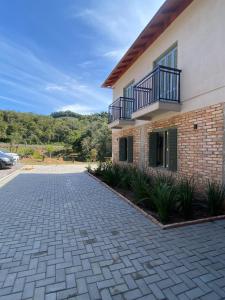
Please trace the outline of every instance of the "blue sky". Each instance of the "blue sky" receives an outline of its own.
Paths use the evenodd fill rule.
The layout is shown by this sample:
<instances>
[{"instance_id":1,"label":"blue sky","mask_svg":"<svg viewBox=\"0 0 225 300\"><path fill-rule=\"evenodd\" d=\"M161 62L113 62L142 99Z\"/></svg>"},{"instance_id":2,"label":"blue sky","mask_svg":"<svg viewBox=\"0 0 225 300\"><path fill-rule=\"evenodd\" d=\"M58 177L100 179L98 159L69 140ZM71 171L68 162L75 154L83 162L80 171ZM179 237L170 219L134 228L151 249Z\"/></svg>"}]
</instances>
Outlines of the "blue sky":
<instances>
[{"instance_id":1,"label":"blue sky","mask_svg":"<svg viewBox=\"0 0 225 300\"><path fill-rule=\"evenodd\" d=\"M108 105L111 101L111 90L100 88L103 81L137 36L145 26L163 2L162 0L37 0L0 0L0 109L4 109L33 112L43 114L48 114L54 111L68 109L80 113L89 113L106 111Z\"/></svg>"}]
</instances>

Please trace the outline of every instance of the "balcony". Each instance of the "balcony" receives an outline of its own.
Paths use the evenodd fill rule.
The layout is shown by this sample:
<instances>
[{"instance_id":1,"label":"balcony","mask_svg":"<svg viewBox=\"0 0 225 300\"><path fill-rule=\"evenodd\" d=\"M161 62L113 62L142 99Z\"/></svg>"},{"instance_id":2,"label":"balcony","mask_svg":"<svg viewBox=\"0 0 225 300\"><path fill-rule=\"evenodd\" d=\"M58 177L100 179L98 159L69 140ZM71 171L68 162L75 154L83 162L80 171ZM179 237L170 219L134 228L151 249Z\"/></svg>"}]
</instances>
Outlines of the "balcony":
<instances>
[{"instance_id":1,"label":"balcony","mask_svg":"<svg viewBox=\"0 0 225 300\"><path fill-rule=\"evenodd\" d=\"M180 111L180 76L181 70L176 69L168 67L161 66L157 66L154 70L135 85L134 90L134 102L133 108L132 119L147 120L151 119L154 116L160 114L164 112L173 111Z\"/></svg>"},{"instance_id":2,"label":"balcony","mask_svg":"<svg viewBox=\"0 0 225 300\"><path fill-rule=\"evenodd\" d=\"M153 117L166 112L179 112L181 108L180 99L180 76L181 70L163 66L157 66L154 70L135 85L133 89L133 98L120 97L109 106L109 127L121 129L127 126L133 125L135 120L151 120Z\"/></svg>"},{"instance_id":3,"label":"balcony","mask_svg":"<svg viewBox=\"0 0 225 300\"><path fill-rule=\"evenodd\" d=\"M112 103L109 107L108 118L109 116L109 128L114 129L120 129L134 124L134 120L130 119L133 111L133 103L134 99L130 98L122 97L120 97Z\"/></svg>"}]
</instances>

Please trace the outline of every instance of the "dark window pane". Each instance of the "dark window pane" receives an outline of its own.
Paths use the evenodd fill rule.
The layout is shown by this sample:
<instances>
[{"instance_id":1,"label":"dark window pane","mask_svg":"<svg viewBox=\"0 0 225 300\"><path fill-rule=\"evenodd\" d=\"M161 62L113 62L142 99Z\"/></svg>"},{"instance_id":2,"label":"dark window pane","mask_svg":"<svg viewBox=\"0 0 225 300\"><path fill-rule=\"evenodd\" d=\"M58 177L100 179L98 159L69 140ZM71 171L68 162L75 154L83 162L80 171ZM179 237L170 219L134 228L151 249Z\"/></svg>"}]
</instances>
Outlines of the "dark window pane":
<instances>
[{"instance_id":1,"label":"dark window pane","mask_svg":"<svg viewBox=\"0 0 225 300\"><path fill-rule=\"evenodd\" d=\"M162 132L158 132L157 135L157 166L161 166L165 165L163 164L164 158L163 160L164 154L164 133Z\"/></svg>"}]
</instances>

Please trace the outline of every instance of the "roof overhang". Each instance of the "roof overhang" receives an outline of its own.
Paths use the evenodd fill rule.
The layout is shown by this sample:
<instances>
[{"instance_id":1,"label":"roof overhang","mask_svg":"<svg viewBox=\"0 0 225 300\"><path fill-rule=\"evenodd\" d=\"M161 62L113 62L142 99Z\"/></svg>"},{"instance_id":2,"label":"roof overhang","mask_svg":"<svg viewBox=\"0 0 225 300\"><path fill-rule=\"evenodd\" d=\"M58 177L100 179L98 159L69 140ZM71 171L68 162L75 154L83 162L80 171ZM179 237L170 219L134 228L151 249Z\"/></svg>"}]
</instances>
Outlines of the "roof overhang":
<instances>
[{"instance_id":1,"label":"roof overhang","mask_svg":"<svg viewBox=\"0 0 225 300\"><path fill-rule=\"evenodd\" d=\"M107 78L102 85L102 87L107 87L111 88L117 81L141 55L166 29L194 0L166 0L138 37L125 54Z\"/></svg>"}]
</instances>

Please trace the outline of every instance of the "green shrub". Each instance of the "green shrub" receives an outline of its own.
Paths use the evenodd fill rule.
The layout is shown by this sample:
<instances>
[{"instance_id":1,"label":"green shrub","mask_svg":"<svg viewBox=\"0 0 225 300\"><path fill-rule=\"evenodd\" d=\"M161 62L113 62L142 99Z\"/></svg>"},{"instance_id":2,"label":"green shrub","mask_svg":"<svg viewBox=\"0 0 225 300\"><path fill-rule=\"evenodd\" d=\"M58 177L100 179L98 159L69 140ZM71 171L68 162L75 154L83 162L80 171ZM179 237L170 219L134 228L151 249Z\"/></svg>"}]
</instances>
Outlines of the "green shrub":
<instances>
[{"instance_id":1,"label":"green shrub","mask_svg":"<svg viewBox=\"0 0 225 300\"><path fill-rule=\"evenodd\" d=\"M207 202L209 214L212 216L220 214L223 210L224 209L225 193L225 186L221 184L214 182L208 182L206 193L207 195Z\"/></svg>"},{"instance_id":2,"label":"green shrub","mask_svg":"<svg viewBox=\"0 0 225 300\"><path fill-rule=\"evenodd\" d=\"M137 169L135 167L131 166L124 166L120 168L120 180L119 187L123 188L124 189L131 189L132 185L133 177L134 179L137 173Z\"/></svg>"},{"instance_id":3,"label":"green shrub","mask_svg":"<svg viewBox=\"0 0 225 300\"><path fill-rule=\"evenodd\" d=\"M181 212L185 219L189 219L192 217L193 213L193 209L194 191L195 189L193 180L191 178L190 180L186 179L183 179L177 184L176 189L176 198L178 209Z\"/></svg>"},{"instance_id":4,"label":"green shrub","mask_svg":"<svg viewBox=\"0 0 225 300\"><path fill-rule=\"evenodd\" d=\"M172 210L174 207L174 187L169 185L169 184L161 182L158 182L153 185L152 192L152 199L153 199L156 210L162 223L166 223L169 219L170 214Z\"/></svg>"},{"instance_id":5,"label":"green shrub","mask_svg":"<svg viewBox=\"0 0 225 300\"><path fill-rule=\"evenodd\" d=\"M29 147L19 147L17 153L23 158L31 157L34 153L34 149Z\"/></svg>"},{"instance_id":6,"label":"green shrub","mask_svg":"<svg viewBox=\"0 0 225 300\"><path fill-rule=\"evenodd\" d=\"M114 187L119 185L120 184L121 174L120 166L119 166L115 164L108 163L104 163L101 175L102 176L104 181L108 184Z\"/></svg>"},{"instance_id":7,"label":"green shrub","mask_svg":"<svg viewBox=\"0 0 225 300\"><path fill-rule=\"evenodd\" d=\"M99 162L97 166L93 171L92 169L93 173L97 176L100 176L102 173L102 162Z\"/></svg>"},{"instance_id":8,"label":"green shrub","mask_svg":"<svg viewBox=\"0 0 225 300\"><path fill-rule=\"evenodd\" d=\"M154 182L156 185L161 183L164 184L164 183L168 185L169 186L174 186L175 184L175 180L173 176L172 175L168 175L158 172L156 176L154 178Z\"/></svg>"},{"instance_id":9,"label":"green shrub","mask_svg":"<svg viewBox=\"0 0 225 300\"><path fill-rule=\"evenodd\" d=\"M39 153L41 152L39 152L36 150L35 150L32 156L33 158L39 160L37 159L42 159L42 155Z\"/></svg>"},{"instance_id":10,"label":"green shrub","mask_svg":"<svg viewBox=\"0 0 225 300\"><path fill-rule=\"evenodd\" d=\"M150 209L154 209L154 205L152 201L151 194L151 177L144 173L139 171L137 171L132 178L131 184L133 192L134 192L135 200L135 204L142 203L146 208Z\"/></svg>"}]
</instances>

